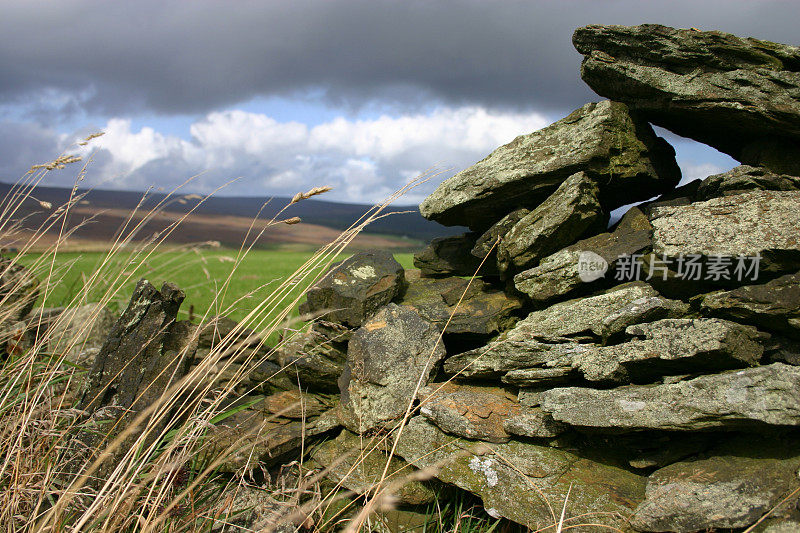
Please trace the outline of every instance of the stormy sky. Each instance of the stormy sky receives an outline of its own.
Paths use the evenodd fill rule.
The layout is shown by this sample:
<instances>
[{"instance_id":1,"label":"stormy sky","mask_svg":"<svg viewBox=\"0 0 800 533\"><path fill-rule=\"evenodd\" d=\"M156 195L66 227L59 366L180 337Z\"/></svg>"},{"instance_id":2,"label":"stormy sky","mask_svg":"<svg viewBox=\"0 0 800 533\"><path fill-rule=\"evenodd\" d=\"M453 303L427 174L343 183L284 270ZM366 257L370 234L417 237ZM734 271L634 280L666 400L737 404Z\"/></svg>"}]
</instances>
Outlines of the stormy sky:
<instances>
[{"instance_id":1,"label":"stormy sky","mask_svg":"<svg viewBox=\"0 0 800 533\"><path fill-rule=\"evenodd\" d=\"M599 100L579 78L580 55L570 45L573 29L590 23L627 24L654 23L728 32L799 45L796 21L800 19L800 3L794 0L660 1L523 1L415 0L169 1L0 0L0 181L15 182L33 164L49 160L64 152L92 156L84 184L101 187L140 190L154 185L169 190L193 176L186 190L205 193L237 177L222 195L289 195L318 184L335 187L327 199L354 202L377 202L429 167L463 169L514 137L545 126L587 102ZM703 177L736 164L712 149L670 135L686 178ZM48 175L48 185L73 185L78 168L68 168ZM449 172L409 194L402 203L417 203ZM97 130L107 133L83 148L76 141Z\"/></svg>"}]
</instances>

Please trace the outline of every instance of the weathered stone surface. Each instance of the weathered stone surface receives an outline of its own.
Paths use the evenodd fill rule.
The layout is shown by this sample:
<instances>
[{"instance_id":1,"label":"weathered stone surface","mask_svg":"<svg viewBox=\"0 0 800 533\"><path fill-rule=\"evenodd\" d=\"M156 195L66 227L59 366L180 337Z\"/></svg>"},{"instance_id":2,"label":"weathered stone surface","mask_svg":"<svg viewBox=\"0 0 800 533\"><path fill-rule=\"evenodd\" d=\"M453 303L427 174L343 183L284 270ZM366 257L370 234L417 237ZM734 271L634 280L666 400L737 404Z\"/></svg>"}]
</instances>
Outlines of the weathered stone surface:
<instances>
[{"instance_id":1,"label":"weathered stone surface","mask_svg":"<svg viewBox=\"0 0 800 533\"><path fill-rule=\"evenodd\" d=\"M650 386L631 386L608 390L598 390L574 387L553 389L541 393L541 407L556 419L573 426L619 431L655 429L668 430L701 430L715 428L762 428L767 425L784 426L800 426L800 368L774 362L770 365L714 375L708 375L676 383Z\"/></svg>"},{"instance_id":2,"label":"weathered stone surface","mask_svg":"<svg viewBox=\"0 0 800 533\"><path fill-rule=\"evenodd\" d=\"M627 327L632 325L655 321L668 318L683 318L689 311L689 305L679 300L673 300L657 296L646 296L632 301L625 306L611 313L602 320L600 330L604 344L619 340L624 334Z\"/></svg>"},{"instance_id":3,"label":"weathered stone surface","mask_svg":"<svg viewBox=\"0 0 800 533\"><path fill-rule=\"evenodd\" d=\"M274 498L274 491L250 486L243 484L239 484L232 490L219 490L225 496L213 503L213 508L209 510L209 515L215 517L218 523L223 525L210 530L214 533L248 533L254 531L268 531L276 533L295 533L303 520L298 520L293 514L295 507L287 503Z\"/></svg>"},{"instance_id":4,"label":"weathered stone surface","mask_svg":"<svg viewBox=\"0 0 800 533\"><path fill-rule=\"evenodd\" d=\"M472 350L447 358L444 363L444 369L447 374L460 378L496 378L515 372L520 379L512 383L521 387L523 382L535 382L557 380L567 374L572 374L572 364L576 353L588 349L588 345L580 344L571 339L562 338L555 342L543 342L530 337L523 331L512 330L484 347Z\"/></svg>"},{"instance_id":5,"label":"weathered stone surface","mask_svg":"<svg viewBox=\"0 0 800 533\"><path fill-rule=\"evenodd\" d=\"M216 316L200 325L198 336L198 347L196 357L200 359L207 356L212 349L225 350L232 348L239 343L245 342L255 333L251 329L244 327L239 323L225 316Z\"/></svg>"},{"instance_id":6,"label":"weathered stone surface","mask_svg":"<svg viewBox=\"0 0 800 533\"><path fill-rule=\"evenodd\" d=\"M649 532L671 531L685 533L697 531L747 527L763 516L798 486L797 472L800 462L795 442L785 439L778 440L747 436L716 448L710 457L672 464L654 472L648 479L645 500L637 508L631 522L637 530ZM792 507L796 497L785 506Z\"/></svg>"},{"instance_id":7,"label":"weathered stone surface","mask_svg":"<svg viewBox=\"0 0 800 533\"><path fill-rule=\"evenodd\" d=\"M366 319L380 308L402 294L405 287L404 270L390 253L384 251L360 252L335 265L307 291L307 301L301 305L301 313L321 313L325 320L356 327L361 325Z\"/></svg>"},{"instance_id":8,"label":"weathered stone surface","mask_svg":"<svg viewBox=\"0 0 800 533\"><path fill-rule=\"evenodd\" d=\"M421 215L446 225L465 225L476 230L484 230L514 209L535 207L554 191L567 177L583 170L599 183L604 184L601 199L607 211L625 204L651 197L676 185L680 178L680 171L674 159L674 151L664 140L657 137L646 122L632 118L626 106L615 102L589 103L567 117L537 132L519 137L496 150L486 158L442 183L420 206Z\"/></svg>"},{"instance_id":9,"label":"weathered stone surface","mask_svg":"<svg viewBox=\"0 0 800 533\"><path fill-rule=\"evenodd\" d=\"M502 389L491 387L483 387L460 385L450 382L444 383L433 383L419 391L418 396L420 403L420 413L444 431L459 436L491 442L507 442L510 436L503 428L503 420L520 412L519 403L510 399Z\"/></svg>"},{"instance_id":10,"label":"weathered stone surface","mask_svg":"<svg viewBox=\"0 0 800 533\"><path fill-rule=\"evenodd\" d=\"M548 339L563 337L592 340L599 338L602 334L602 320L629 305L632 301L645 297L652 297L658 294L651 286L642 282L632 282L617 286L598 295L558 303L539 311L535 311L522 320L499 341L507 338L524 336L529 338Z\"/></svg>"},{"instance_id":11,"label":"weathered stone surface","mask_svg":"<svg viewBox=\"0 0 800 533\"><path fill-rule=\"evenodd\" d=\"M718 255L727 256L761 256L760 270L772 273L784 273L797 271L800 267L800 235L797 230L800 225L800 191L750 191L744 193L681 206L656 208L652 209L653 241L653 251L659 256L677 257L681 255L697 254L705 257Z\"/></svg>"},{"instance_id":12,"label":"weathered stone surface","mask_svg":"<svg viewBox=\"0 0 800 533\"><path fill-rule=\"evenodd\" d=\"M298 378L302 385L316 391L338 392L338 378L342 373L346 358L345 345L331 341L325 336L307 327L292 336L287 338L276 348L274 359L281 369L296 382Z\"/></svg>"},{"instance_id":13,"label":"weathered stone surface","mask_svg":"<svg viewBox=\"0 0 800 533\"><path fill-rule=\"evenodd\" d=\"M414 399L417 385L425 386L430 380L437 364L445 355L445 349L439 339L440 331L431 323L423 319L411 309L389 304L376 313L355 332L348 345L347 361L339 383L341 394L340 414L343 425L352 431L359 433L372 429L382 427L403 415Z\"/></svg>"},{"instance_id":14,"label":"weathered stone surface","mask_svg":"<svg viewBox=\"0 0 800 533\"><path fill-rule=\"evenodd\" d=\"M516 320L515 312L522 307L522 303L518 298L511 296L478 279L469 280L457 277L441 278L424 278L419 276L417 271L407 271L408 288L399 305L413 307L423 318L433 323L447 334L460 334L491 335L512 326Z\"/></svg>"},{"instance_id":15,"label":"weathered stone surface","mask_svg":"<svg viewBox=\"0 0 800 533\"><path fill-rule=\"evenodd\" d=\"M313 468L317 465L326 471L325 476L332 481L358 494L374 494L379 485L383 489L394 486L392 493L399 503L411 505L425 505L435 500L438 488L434 482L406 479L417 470L398 456L388 457L392 447L392 440L379 436L367 439L344 429L335 439L328 440L313 449L310 455L313 462L307 463L306 467Z\"/></svg>"},{"instance_id":16,"label":"weathered stone surface","mask_svg":"<svg viewBox=\"0 0 800 533\"><path fill-rule=\"evenodd\" d=\"M83 367L90 367L94 362L96 356L106 339L117 318L113 312L101 304L88 304L80 307L65 309L51 325L48 329L48 352L58 355L65 354L65 360Z\"/></svg>"},{"instance_id":17,"label":"weathered stone surface","mask_svg":"<svg viewBox=\"0 0 800 533\"><path fill-rule=\"evenodd\" d=\"M800 165L790 154L800 151L800 48L749 38L745 39L717 31L698 31L649 24L633 27L591 25L577 30L572 38L576 49L585 56L580 76L596 92L605 97L624 102L651 122L714 147L745 163L756 165L760 164L799 175Z\"/></svg>"},{"instance_id":18,"label":"weathered stone surface","mask_svg":"<svg viewBox=\"0 0 800 533\"><path fill-rule=\"evenodd\" d=\"M641 337L622 344L589 349L575 355L573 364L588 381L614 382L619 383L654 381L664 375L670 375L723 370L758 365L764 350L759 341L759 333L755 328L724 320L703 318L699 319L665 319L654 322L629 326L626 331L630 335Z\"/></svg>"},{"instance_id":19,"label":"weathered stone surface","mask_svg":"<svg viewBox=\"0 0 800 533\"><path fill-rule=\"evenodd\" d=\"M800 273L780 277L764 284L744 286L730 291L721 291L702 296L699 301L703 313L761 326L766 329L781 332L796 338L800 338Z\"/></svg>"},{"instance_id":20,"label":"weathered stone surface","mask_svg":"<svg viewBox=\"0 0 800 533\"><path fill-rule=\"evenodd\" d=\"M113 327L99 352L89 373L78 407L85 412L92 424L102 429L110 420L114 422L112 430L84 431L79 438L89 454L96 454L130 425L141 411L165 399L165 392L186 374L197 345L196 326L187 321L175 321L185 294L172 284L166 282L159 291L146 280L141 280L137 285L127 308ZM156 438L166 423L165 419L146 421L133 430L125 442L131 443L147 428L150 439ZM124 443L116 454L128 452ZM109 457L106 466L113 463L113 457Z\"/></svg>"},{"instance_id":21,"label":"weathered stone surface","mask_svg":"<svg viewBox=\"0 0 800 533\"><path fill-rule=\"evenodd\" d=\"M545 386L550 387L562 386L580 377L580 375L574 367L574 358L569 360L559 361L548 361L547 365L564 365L551 368L527 368L512 370L508 371L502 378L502 382L519 387ZM572 348L572 356L576 355L587 349L584 345L577 345Z\"/></svg>"},{"instance_id":22,"label":"weathered stone surface","mask_svg":"<svg viewBox=\"0 0 800 533\"><path fill-rule=\"evenodd\" d=\"M416 417L410 421L398 443L398 453L418 468L436 467L438 478L480 496L487 512L493 516L503 516L535 530L553 525L558 522L558 510L562 508L569 492L565 525L596 523L627 530L623 516L627 516L643 497L644 479L625 470L592 461L563 450L514 441L503 444L485 445L449 436L421 417Z\"/></svg>"},{"instance_id":23,"label":"weathered stone surface","mask_svg":"<svg viewBox=\"0 0 800 533\"><path fill-rule=\"evenodd\" d=\"M587 234L598 233L607 227L608 215L604 213L599 201L599 189L597 183L584 172L580 172L568 177L553 194L528 214L520 219L506 234L499 245L497 258L499 270L507 274L511 271L515 272L536 266L541 259L569 245Z\"/></svg>"},{"instance_id":24,"label":"weathered stone surface","mask_svg":"<svg viewBox=\"0 0 800 533\"><path fill-rule=\"evenodd\" d=\"M496 262L488 260L481 265L483 257L477 257L471 253L476 241L477 235L473 233L466 233L461 235L437 238L433 239L427 247L414 255L414 266L422 271L424 276L471 276L475 275L490 276L498 276Z\"/></svg>"},{"instance_id":25,"label":"weathered stone surface","mask_svg":"<svg viewBox=\"0 0 800 533\"><path fill-rule=\"evenodd\" d=\"M279 392L266 397L258 406L266 412L278 416L293 419L304 419L320 415L326 410L330 408L332 403L329 398L314 394L303 393L296 389Z\"/></svg>"},{"instance_id":26,"label":"weathered stone surface","mask_svg":"<svg viewBox=\"0 0 800 533\"><path fill-rule=\"evenodd\" d=\"M495 255L497 250L498 239L502 239L515 224L530 213L530 209L522 208L513 211L494 224L477 239L471 251L471 254L482 259L494 251Z\"/></svg>"},{"instance_id":27,"label":"weathered stone surface","mask_svg":"<svg viewBox=\"0 0 800 533\"><path fill-rule=\"evenodd\" d=\"M485 346L450 357L444 363L444 372L461 378L472 377L476 378L508 376L506 382L521 386L539 383L558 383L573 376L573 362L576 355L594 347L576 342L599 340L603 319L637 299L658 294L648 285L640 281L618 286L604 293L590 297L562 302L532 313L526 318Z\"/></svg>"},{"instance_id":28,"label":"weathered stone surface","mask_svg":"<svg viewBox=\"0 0 800 533\"><path fill-rule=\"evenodd\" d=\"M587 283L594 281L599 283L612 283L619 256L644 253L652 247L651 233L652 229L649 222L639 209L632 208L612 233L602 233L578 242L542 259L539 265L519 273L514 278L515 287L534 301L545 302L571 295L586 288ZM582 265L580 261L590 261L607 265L607 270L600 273L593 281L587 274L587 267Z\"/></svg>"},{"instance_id":29,"label":"weathered stone surface","mask_svg":"<svg viewBox=\"0 0 800 533\"><path fill-rule=\"evenodd\" d=\"M19 264L14 260L0 256L0 308L2 308L3 317L7 320L15 322L20 320L30 313L39 295L39 282L27 268Z\"/></svg>"},{"instance_id":30,"label":"weathered stone surface","mask_svg":"<svg viewBox=\"0 0 800 533\"><path fill-rule=\"evenodd\" d=\"M740 165L727 172L714 175L708 177L700 183L695 196L696 200L706 200L717 197L734 195L753 190L769 190L796 191L800 190L800 177L786 174L778 174L762 167L755 167L747 165Z\"/></svg>"},{"instance_id":31,"label":"weathered stone surface","mask_svg":"<svg viewBox=\"0 0 800 533\"><path fill-rule=\"evenodd\" d=\"M552 438L557 436L566 431L567 427L565 424L556 421L548 414L538 409L524 407L519 409L519 413L511 415L503 421L503 429L508 433L527 437L538 438Z\"/></svg>"}]
</instances>

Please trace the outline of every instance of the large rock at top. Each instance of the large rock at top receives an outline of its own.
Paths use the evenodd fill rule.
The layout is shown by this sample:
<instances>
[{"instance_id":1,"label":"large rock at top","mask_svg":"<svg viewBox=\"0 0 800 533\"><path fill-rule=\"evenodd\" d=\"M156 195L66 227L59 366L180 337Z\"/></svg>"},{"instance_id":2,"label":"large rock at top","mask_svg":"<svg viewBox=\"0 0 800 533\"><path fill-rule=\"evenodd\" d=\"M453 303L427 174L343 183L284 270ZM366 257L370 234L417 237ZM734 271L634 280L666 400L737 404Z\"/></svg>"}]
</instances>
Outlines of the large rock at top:
<instances>
[{"instance_id":1,"label":"large rock at top","mask_svg":"<svg viewBox=\"0 0 800 533\"><path fill-rule=\"evenodd\" d=\"M653 228L653 252L660 257L665 255L671 258L690 255L734 257L741 255L749 257L760 255L759 269L773 274L793 272L800 269L800 236L797 229L800 225L800 191L767 191L757 190L685 205L656 207L651 210L651 221Z\"/></svg>"},{"instance_id":2,"label":"large rock at top","mask_svg":"<svg viewBox=\"0 0 800 533\"><path fill-rule=\"evenodd\" d=\"M797 487L796 473L800 464L800 459L794 439L783 437L756 437L749 435L727 442L711 451L711 456L672 464L656 471L648 479L645 500L637 508L631 522L638 531L653 532L671 531L682 533L748 527L770 511L781 514L796 506L799 498L796 494L778 509L773 509Z\"/></svg>"},{"instance_id":3,"label":"large rock at top","mask_svg":"<svg viewBox=\"0 0 800 533\"><path fill-rule=\"evenodd\" d=\"M582 79L601 96L624 102L653 123L712 146L744 163L764 166L798 175L800 163L795 155L800 149L800 48L750 38L746 39L718 31L699 31L648 24L634 27L593 25L577 29L572 39L576 49L585 56L581 70Z\"/></svg>"},{"instance_id":4,"label":"large rock at top","mask_svg":"<svg viewBox=\"0 0 800 533\"><path fill-rule=\"evenodd\" d=\"M766 329L780 332L796 338L800 338L800 273L780 277L765 284L744 286L730 291L720 291L700 297L700 306L704 313L752 324L756 324Z\"/></svg>"},{"instance_id":5,"label":"large rock at top","mask_svg":"<svg viewBox=\"0 0 800 533\"><path fill-rule=\"evenodd\" d=\"M522 302L517 298L506 294L479 279L468 280L459 277L437 278L427 278L419 276L419 271L412 270L407 272L408 287L400 305L412 307L425 319L430 321L447 334L460 334L485 336L497 333L513 325L516 320L515 312L522 307Z\"/></svg>"},{"instance_id":6,"label":"large rock at top","mask_svg":"<svg viewBox=\"0 0 800 533\"><path fill-rule=\"evenodd\" d=\"M565 525L600 524L625 531L630 530L624 519L643 498L644 478L620 468L594 461L564 450L517 441L488 445L448 435L422 417L415 417L407 425L397 446L397 453L419 469L433 468L437 478L480 496L487 513L495 517L502 516L535 530L545 530L558 523L560 510L566 505ZM579 527L576 531L602 530L607 528Z\"/></svg>"},{"instance_id":7,"label":"large rock at top","mask_svg":"<svg viewBox=\"0 0 800 533\"><path fill-rule=\"evenodd\" d=\"M335 265L306 292L307 301L301 305L301 313L321 313L325 320L356 327L361 325L369 316L401 294L405 288L404 270L389 252L381 251L360 252Z\"/></svg>"},{"instance_id":8,"label":"large rock at top","mask_svg":"<svg viewBox=\"0 0 800 533\"><path fill-rule=\"evenodd\" d=\"M498 266L501 272L518 271L537 265L542 258L560 249L573 243L583 235L601 232L607 227L608 217L601 207L599 197L599 188L596 182L584 172L579 172L567 178L553 194L531 212L519 220L500 241L498 248Z\"/></svg>"},{"instance_id":9,"label":"large rock at top","mask_svg":"<svg viewBox=\"0 0 800 533\"><path fill-rule=\"evenodd\" d=\"M462 225L484 230L509 212L522 207L533 208L543 201L568 177L583 170L602 185L601 200L607 210L651 197L676 185L681 178L672 147L656 136L647 122L632 117L626 105L615 102L589 103L561 120L539 131L518 137L510 143L499 148L481 161L443 182L420 206L421 215L446 225Z\"/></svg>"},{"instance_id":10,"label":"large rock at top","mask_svg":"<svg viewBox=\"0 0 800 533\"><path fill-rule=\"evenodd\" d=\"M753 428L762 429L768 426L800 426L800 368L779 363L713 375L707 375L681 382L651 386L631 386L608 390L573 387L551 389L540 394L541 409L552 414L554 419L573 426L616 432L654 429L691 431L718 428L728 429Z\"/></svg>"},{"instance_id":11,"label":"large rock at top","mask_svg":"<svg viewBox=\"0 0 800 533\"><path fill-rule=\"evenodd\" d=\"M418 384L423 387L430 381L439 361L445 356L445 349L440 339L440 330L430 322L425 320L410 308L389 304L377 312L354 333L348 344L347 360L339 384L341 393L340 416L343 425L352 431L360 433L373 429L385 427L403 415L415 399Z\"/></svg>"}]
</instances>

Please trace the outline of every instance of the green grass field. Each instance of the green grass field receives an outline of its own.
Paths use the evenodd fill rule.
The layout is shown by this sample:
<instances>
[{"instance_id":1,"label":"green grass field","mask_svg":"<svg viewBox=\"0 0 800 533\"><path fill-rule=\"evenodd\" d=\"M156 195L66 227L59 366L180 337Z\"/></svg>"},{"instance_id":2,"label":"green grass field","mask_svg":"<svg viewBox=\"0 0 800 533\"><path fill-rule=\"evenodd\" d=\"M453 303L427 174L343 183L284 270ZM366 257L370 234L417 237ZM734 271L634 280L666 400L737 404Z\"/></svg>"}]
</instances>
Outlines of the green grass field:
<instances>
[{"instance_id":1,"label":"green grass field","mask_svg":"<svg viewBox=\"0 0 800 533\"><path fill-rule=\"evenodd\" d=\"M118 289L109 306L117 312L124 309L137 281L144 277L158 287L165 281L173 282L187 294L181 309L182 318L188 318L191 308L196 321L208 312L209 316L224 314L239 322L253 309L277 290L283 282L291 277L313 254L307 251L253 250L242 259L237 261L238 250L214 249L193 249L184 251L158 251L148 258L137 258L132 261L130 256L123 252L117 254L102 267L106 254L98 252L71 252L59 253L55 264L60 282L54 283L42 306L65 306L71 303L91 275L99 269L102 275L98 281L91 283L87 301L99 301L111 286ZM300 282L287 291L282 303L277 303L274 310L263 315L272 317L303 291L307 283ZM406 268L413 268L411 253L395 254L395 258ZM38 257L31 254L22 262L29 265ZM345 253L336 260L342 260L350 254ZM50 268L49 262L43 267ZM40 279L47 277L39 274Z\"/></svg>"}]
</instances>

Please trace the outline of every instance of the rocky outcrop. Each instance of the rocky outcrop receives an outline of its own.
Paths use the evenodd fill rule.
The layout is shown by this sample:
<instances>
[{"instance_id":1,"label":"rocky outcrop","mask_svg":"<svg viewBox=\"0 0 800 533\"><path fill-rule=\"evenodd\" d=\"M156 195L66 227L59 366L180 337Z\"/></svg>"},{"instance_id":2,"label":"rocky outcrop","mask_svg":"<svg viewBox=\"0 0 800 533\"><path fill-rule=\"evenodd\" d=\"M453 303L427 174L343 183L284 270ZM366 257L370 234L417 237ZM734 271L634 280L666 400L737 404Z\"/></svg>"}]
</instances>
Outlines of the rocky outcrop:
<instances>
[{"instance_id":1,"label":"rocky outcrop","mask_svg":"<svg viewBox=\"0 0 800 533\"><path fill-rule=\"evenodd\" d=\"M358 329L349 342L346 364L339 381L341 394L340 417L343 425L352 431L362 433L368 430L385 427L402 416L412 406L418 386L424 386L430 381L438 363L446 353L440 338L441 332L431 323L423 319L413 310L389 303Z\"/></svg>"},{"instance_id":2,"label":"rocky outcrop","mask_svg":"<svg viewBox=\"0 0 800 533\"><path fill-rule=\"evenodd\" d=\"M652 197L654 193L664 192L678 183L680 172L674 159L674 150L654 133L648 124L631 116L626 105L606 101L586 105L554 124L531 134L522 136L499 148L480 162L448 179L419 205L423 216L446 225L464 225L476 230L484 230L508 213L518 208L534 208L571 175L583 171L597 182L606 184L601 199L607 211L625 204Z\"/></svg>"},{"instance_id":3,"label":"rocky outcrop","mask_svg":"<svg viewBox=\"0 0 800 533\"><path fill-rule=\"evenodd\" d=\"M301 312L319 314L327 321L339 323L349 326L358 327L370 316L383 306L401 294L405 288L404 270L389 252L375 251L358 253L332 267L306 294L306 301L301 307Z\"/></svg>"},{"instance_id":4,"label":"rocky outcrop","mask_svg":"<svg viewBox=\"0 0 800 533\"><path fill-rule=\"evenodd\" d=\"M768 426L800 426L800 368L779 363L769 365L719 374L707 375L675 383L650 386L633 386L607 390L598 390L576 387L550 389L541 394L541 406L544 411L552 414L553 418L573 426L584 428L602 428L613 431L650 430L672 430L681 431L720 428L734 429L745 428L764 428Z\"/></svg>"},{"instance_id":5,"label":"rocky outcrop","mask_svg":"<svg viewBox=\"0 0 800 533\"><path fill-rule=\"evenodd\" d=\"M593 25L577 29L573 37L575 48L585 56L581 69L581 77L596 92L605 97L624 102L651 122L679 134L712 146L744 163L768 167L800 176L800 164L794 156L800 148L800 48L749 38L743 38L717 31L699 31L648 24L634 27Z\"/></svg>"},{"instance_id":6,"label":"rocky outcrop","mask_svg":"<svg viewBox=\"0 0 800 533\"><path fill-rule=\"evenodd\" d=\"M518 271L537 265L542 258L568 245L586 234L596 233L606 228L608 219L600 204L598 186L584 171L569 177L543 202L511 227L500 242L498 249L498 266L501 272Z\"/></svg>"}]
</instances>

